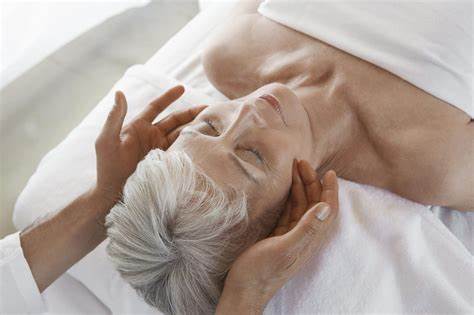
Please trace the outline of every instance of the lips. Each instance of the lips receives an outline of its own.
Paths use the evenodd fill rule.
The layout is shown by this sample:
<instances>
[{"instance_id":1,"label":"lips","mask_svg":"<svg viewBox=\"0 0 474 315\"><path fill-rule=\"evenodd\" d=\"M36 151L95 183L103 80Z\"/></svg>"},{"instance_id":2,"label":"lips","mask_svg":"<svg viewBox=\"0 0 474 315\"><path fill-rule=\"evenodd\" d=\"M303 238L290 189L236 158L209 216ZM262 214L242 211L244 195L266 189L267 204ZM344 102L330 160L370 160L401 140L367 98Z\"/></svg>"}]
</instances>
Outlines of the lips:
<instances>
[{"instance_id":1,"label":"lips","mask_svg":"<svg viewBox=\"0 0 474 315\"><path fill-rule=\"evenodd\" d=\"M270 104L273 109L279 114L283 121L284 121L284 119L280 105L279 101L273 96L269 94L264 94L260 96L259 97L259 98L264 100L269 104Z\"/></svg>"}]
</instances>

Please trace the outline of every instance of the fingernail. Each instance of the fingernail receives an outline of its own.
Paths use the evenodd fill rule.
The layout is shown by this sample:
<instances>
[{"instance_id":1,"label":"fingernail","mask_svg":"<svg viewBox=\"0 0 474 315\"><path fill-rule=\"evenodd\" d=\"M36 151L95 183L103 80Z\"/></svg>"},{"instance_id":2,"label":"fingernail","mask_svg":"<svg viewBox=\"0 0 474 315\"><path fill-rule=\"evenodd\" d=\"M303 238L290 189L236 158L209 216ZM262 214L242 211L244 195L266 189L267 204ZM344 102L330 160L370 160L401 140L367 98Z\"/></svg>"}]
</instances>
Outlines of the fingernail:
<instances>
[{"instance_id":1,"label":"fingernail","mask_svg":"<svg viewBox=\"0 0 474 315\"><path fill-rule=\"evenodd\" d=\"M328 204L324 203L320 203L316 205L317 209L316 210L316 215L315 215L318 220L323 221L330 215L331 211L330 207Z\"/></svg>"}]
</instances>

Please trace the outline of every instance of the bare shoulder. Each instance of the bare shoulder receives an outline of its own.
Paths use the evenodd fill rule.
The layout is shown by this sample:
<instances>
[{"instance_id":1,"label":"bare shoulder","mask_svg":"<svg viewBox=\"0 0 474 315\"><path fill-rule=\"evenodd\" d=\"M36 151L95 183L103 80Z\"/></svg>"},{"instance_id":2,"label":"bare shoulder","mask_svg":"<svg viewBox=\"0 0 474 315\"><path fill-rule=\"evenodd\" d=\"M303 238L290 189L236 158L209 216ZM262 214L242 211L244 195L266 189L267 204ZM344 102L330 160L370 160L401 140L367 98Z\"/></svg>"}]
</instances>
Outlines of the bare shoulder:
<instances>
[{"instance_id":1,"label":"bare shoulder","mask_svg":"<svg viewBox=\"0 0 474 315\"><path fill-rule=\"evenodd\" d=\"M206 76L216 89L225 95L230 98L237 98L253 91L255 86L260 86L255 70L265 57L261 45L258 40L264 31L269 31L261 28L260 21L262 17L257 11L246 6L240 8L239 14L234 14L223 23L217 27L206 43L201 54L201 60Z\"/></svg>"},{"instance_id":2,"label":"bare shoulder","mask_svg":"<svg viewBox=\"0 0 474 315\"><path fill-rule=\"evenodd\" d=\"M390 172L394 181L391 190L410 199L426 204L439 205L461 210L474 211L474 196L473 192L474 182L474 122L455 125L441 125L436 129L423 124L418 128L409 128L399 133L403 136L403 145L399 145L393 154L394 160Z\"/></svg>"}]
</instances>

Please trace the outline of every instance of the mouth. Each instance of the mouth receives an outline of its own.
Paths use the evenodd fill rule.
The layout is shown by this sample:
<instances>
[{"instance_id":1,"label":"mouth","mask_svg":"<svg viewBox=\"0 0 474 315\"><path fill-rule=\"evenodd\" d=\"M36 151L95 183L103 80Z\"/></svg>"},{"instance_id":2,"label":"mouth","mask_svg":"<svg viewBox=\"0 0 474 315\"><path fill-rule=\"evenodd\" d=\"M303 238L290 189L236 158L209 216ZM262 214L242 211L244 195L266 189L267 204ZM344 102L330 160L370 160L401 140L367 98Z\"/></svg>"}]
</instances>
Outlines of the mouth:
<instances>
[{"instance_id":1,"label":"mouth","mask_svg":"<svg viewBox=\"0 0 474 315\"><path fill-rule=\"evenodd\" d=\"M287 125L286 124L282 111L280 104L280 103L277 98L272 95L268 94L264 94L258 97L258 98L262 99L272 107L278 114L281 118L285 125Z\"/></svg>"}]
</instances>

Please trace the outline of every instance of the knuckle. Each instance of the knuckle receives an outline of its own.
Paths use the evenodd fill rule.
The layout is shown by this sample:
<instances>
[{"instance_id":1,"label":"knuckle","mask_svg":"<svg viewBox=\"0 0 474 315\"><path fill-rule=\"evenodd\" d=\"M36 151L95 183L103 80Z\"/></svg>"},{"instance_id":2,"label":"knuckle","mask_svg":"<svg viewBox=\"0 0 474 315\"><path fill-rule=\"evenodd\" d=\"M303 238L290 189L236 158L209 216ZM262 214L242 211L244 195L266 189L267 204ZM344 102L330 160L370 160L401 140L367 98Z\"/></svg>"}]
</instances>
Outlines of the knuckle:
<instances>
[{"instance_id":1,"label":"knuckle","mask_svg":"<svg viewBox=\"0 0 474 315\"><path fill-rule=\"evenodd\" d=\"M302 178L305 185L310 185L316 182L317 178L316 177L316 173L311 170L304 169L302 173Z\"/></svg>"},{"instance_id":2,"label":"knuckle","mask_svg":"<svg viewBox=\"0 0 474 315\"><path fill-rule=\"evenodd\" d=\"M303 230L305 235L309 238L312 238L318 236L320 233L321 232L319 227L317 223L315 221L317 220L311 220L314 222L305 222L302 227Z\"/></svg>"},{"instance_id":3,"label":"knuckle","mask_svg":"<svg viewBox=\"0 0 474 315\"><path fill-rule=\"evenodd\" d=\"M131 138L126 137L122 143L122 145L125 151L132 151L136 145L135 142L130 139Z\"/></svg>"},{"instance_id":4,"label":"knuckle","mask_svg":"<svg viewBox=\"0 0 474 315\"><path fill-rule=\"evenodd\" d=\"M168 148L169 146L169 141L168 137L163 137L158 139L158 147L163 150Z\"/></svg>"},{"instance_id":5,"label":"knuckle","mask_svg":"<svg viewBox=\"0 0 474 315\"><path fill-rule=\"evenodd\" d=\"M318 183L315 181L312 182L308 184L307 185L307 190L314 192L314 191L318 191L319 189Z\"/></svg>"}]
</instances>

